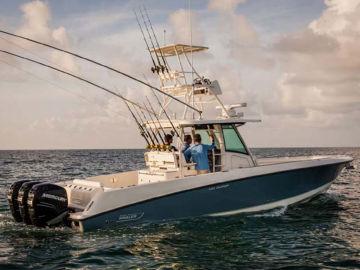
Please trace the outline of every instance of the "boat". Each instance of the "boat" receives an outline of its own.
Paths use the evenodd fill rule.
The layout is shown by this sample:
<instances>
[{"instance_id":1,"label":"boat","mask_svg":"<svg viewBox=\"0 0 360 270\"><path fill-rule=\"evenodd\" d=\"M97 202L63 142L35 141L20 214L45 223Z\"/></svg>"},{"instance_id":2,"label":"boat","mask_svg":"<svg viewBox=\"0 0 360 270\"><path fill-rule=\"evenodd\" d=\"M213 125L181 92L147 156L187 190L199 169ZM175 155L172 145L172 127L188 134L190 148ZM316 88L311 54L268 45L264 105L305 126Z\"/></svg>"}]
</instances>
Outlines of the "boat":
<instances>
[{"instance_id":1,"label":"boat","mask_svg":"<svg viewBox=\"0 0 360 270\"><path fill-rule=\"evenodd\" d=\"M200 76L193 63L193 55L208 50L208 47L189 44L174 44L159 46L149 20L147 25L139 25L154 65L151 69L154 75L158 77L160 84L159 88L164 95L158 96L152 88L153 100L140 107L125 102L147 145L144 154L146 167L140 170L129 171L53 183L25 180L16 182L9 188L8 199L11 211L15 221L41 227L65 225L82 232L114 226L126 226L147 222L158 222L197 217L217 217L264 211L305 202L326 191L345 167L350 165L352 158L347 156L315 156L258 158L254 155L241 134L246 124L259 123L260 119L246 116L243 110L248 105L242 101L232 104L224 104L221 100L222 90L218 81ZM182 150L184 146L184 136L200 134L203 144L210 144L213 137L215 148L208 151L209 171L201 174L196 169L196 163L186 159ZM164 136L170 134L174 138L173 146L164 142ZM177 62L177 68L170 68L170 61L172 66ZM146 31L153 40L146 39Z\"/></svg>"}]
</instances>

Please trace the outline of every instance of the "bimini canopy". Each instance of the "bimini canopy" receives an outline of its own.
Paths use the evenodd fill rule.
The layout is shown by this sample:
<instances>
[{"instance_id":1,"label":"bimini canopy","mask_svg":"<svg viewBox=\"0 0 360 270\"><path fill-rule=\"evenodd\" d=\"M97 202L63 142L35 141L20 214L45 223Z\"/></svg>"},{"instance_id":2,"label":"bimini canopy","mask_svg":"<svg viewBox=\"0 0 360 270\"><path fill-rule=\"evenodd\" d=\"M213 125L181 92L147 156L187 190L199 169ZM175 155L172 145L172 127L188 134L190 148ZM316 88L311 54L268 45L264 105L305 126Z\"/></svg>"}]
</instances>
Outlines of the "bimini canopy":
<instances>
[{"instance_id":1,"label":"bimini canopy","mask_svg":"<svg viewBox=\"0 0 360 270\"><path fill-rule=\"evenodd\" d=\"M185 53L197 52L209 49L208 47L200 46L189 45L179 44L173 44L165 46L158 48L152 49L151 52L154 52L158 54L162 54L161 53L166 57L178 55Z\"/></svg>"},{"instance_id":2,"label":"bimini canopy","mask_svg":"<svg viewBox=\"0 0 360 270\"><path fill-rule=\"evenodd\" d=\"M211 120L207 119L201 120L172 120L173 124L176 128L186 127L190 127L199 125L203 125L224 124L229 124L244 125L245 123L252 122L261 122L261 120L259 119L255 119L235 118L230 118L226 119L217 119ZM152 128L159 128L159 122L155 121L148 121L143 123L147 128L151 127ZM160 120L161 127L167 129L165 128L170 128L171 130L172 126L171 123L167 120Z\"/></svg>"}]
</instances>

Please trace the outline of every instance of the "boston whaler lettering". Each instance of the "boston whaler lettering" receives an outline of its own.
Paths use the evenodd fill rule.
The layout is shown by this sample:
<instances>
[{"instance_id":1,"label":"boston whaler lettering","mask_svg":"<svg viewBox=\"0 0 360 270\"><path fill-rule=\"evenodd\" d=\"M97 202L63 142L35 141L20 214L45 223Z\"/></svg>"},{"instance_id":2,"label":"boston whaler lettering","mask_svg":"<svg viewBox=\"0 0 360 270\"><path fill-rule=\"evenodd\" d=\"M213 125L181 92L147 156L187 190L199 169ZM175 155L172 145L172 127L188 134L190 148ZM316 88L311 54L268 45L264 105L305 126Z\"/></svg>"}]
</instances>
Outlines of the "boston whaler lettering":
<instances>
[{"instance_id":1,"label":"boston whaler lettering","mask_svg":"<svg viewBox=\"0 0 360 270\"><path fill-rule=\"evenodd\" d=\"M69 51L25 37L1 30L1 34L7 35L66 53L101 66L151 88L153 103L148 96L143 104L128 99L119 94L91 81L63 70L8 51L0 50L1 52L60 72L98 88L123 100L147 145L144 155L146 167L140 170L97 176L54 183L22 180L14 183L9 189L8 198L11 211L15 221L41 227L65 225L80 231L85 231L110 226L202 216L223 216L267 210L290 205L305 201L327 190L345 166L351 163L352 158L344 156L285 157L277 158L256 158L247 146L240 132L246 123L261 122L257 119L246 118L240 110L248 105L246 103L224 104L221 100L222 90L218 81L205 78L199 75L193 64L193 54L207 50L207 47L182 44L174 44L160 46L146 9L141 7L135 15L153 65L150 70L160 79L159 88L116 69ZM207 152L206 170L200 167L195 158L187 159L183 151L185 137L189 138L189 134L193 139L200 137L203 144L211 146ZM179 105L185 106L175 117L174 111ZM215 114L213 109L220 111L216 117L210 117Z\"/></svg>"}]
</instances>

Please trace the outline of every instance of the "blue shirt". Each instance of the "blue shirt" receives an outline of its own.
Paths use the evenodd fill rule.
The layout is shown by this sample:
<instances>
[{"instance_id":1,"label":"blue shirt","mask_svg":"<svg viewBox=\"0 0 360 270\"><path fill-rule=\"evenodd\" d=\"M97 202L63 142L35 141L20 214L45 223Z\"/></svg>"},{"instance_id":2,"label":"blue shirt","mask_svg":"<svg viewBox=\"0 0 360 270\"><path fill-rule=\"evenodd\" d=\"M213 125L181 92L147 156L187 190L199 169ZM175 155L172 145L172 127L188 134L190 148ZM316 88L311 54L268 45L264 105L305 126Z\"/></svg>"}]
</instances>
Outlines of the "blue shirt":
<instances>
[{"instance_id":1,"label":"blue shirt","mask_svg":"<svg viewBox=\"0 0 360 270\"><path fill-rule=\"evenodd\" d=\"M211 145L201 144L196 144L186 150L185 149L184 155L186 160L190 160L190 157L195 164L196 162L195 169L198 170L209 170L208 150L211 150L215 148L215 144L213 142Z\"/></svg>"}]
</instances>

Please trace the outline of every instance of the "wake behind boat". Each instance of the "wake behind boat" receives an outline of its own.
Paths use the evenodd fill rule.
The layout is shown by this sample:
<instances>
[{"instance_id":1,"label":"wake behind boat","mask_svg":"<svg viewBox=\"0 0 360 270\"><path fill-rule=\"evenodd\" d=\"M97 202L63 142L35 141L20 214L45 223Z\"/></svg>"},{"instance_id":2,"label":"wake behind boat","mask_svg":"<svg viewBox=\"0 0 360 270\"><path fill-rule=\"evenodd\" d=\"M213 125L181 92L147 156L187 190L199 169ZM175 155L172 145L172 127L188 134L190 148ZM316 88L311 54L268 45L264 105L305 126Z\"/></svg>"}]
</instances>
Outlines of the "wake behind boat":
<instances>
[{"instance_id":1,"label":"wake behind boat","mask_svg":"<svg viewBox=\"0 0 360 270\"><path fill-rule=\"evenodd\" d=\"M11 186L8 195L9 204L15 221L42 227L44 226L67 225L79 231L84 231L111 226L203 216L224 216L268 210L298 203L308 200L327 190L345 166L352 161L352 157L340 156L332 156L265 158L256 158L246 144L240 132L245 124L260 122L259 119L247 118L241 110L247 103L225 104L221 101L222 90L218 81L209 79L199 75L193 64L192 55L209 49L207 47L182 44L159 45L146 10L140 10L142 23L136 13L138 23L153 64L151 70L159 79L160 87L155 87L146 82L141 82L152 89L154 103L147 98L147 102L143 104L129 100L116 93L111 93L122 98L148 146L144 155L146 167L140 170L117 173L54 183L34 181L18 181ZM183 150L185 138L193 138L200 137L203 145L213 145L207 153L206 170L200 170L195 158L188 158ZM26 60L31 61L87 82L108 92L112 92L92 82L36 61L7 52L1 51ZM35 42L41 45L47 46L98 64L97 62L70 52L39 42ZM185 107L175 113L174 101ZM110 67L99 64L118 73L124 74ZM139 82L140 80L126 74L124 75ZM15 36L5 31L0 32ZM218 110L217 116L213 109Z\"/></svg>"}]
</instances>

